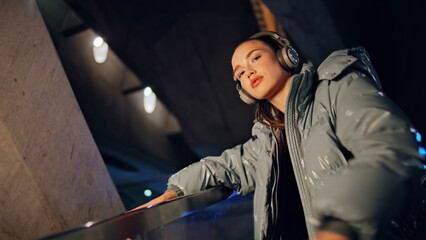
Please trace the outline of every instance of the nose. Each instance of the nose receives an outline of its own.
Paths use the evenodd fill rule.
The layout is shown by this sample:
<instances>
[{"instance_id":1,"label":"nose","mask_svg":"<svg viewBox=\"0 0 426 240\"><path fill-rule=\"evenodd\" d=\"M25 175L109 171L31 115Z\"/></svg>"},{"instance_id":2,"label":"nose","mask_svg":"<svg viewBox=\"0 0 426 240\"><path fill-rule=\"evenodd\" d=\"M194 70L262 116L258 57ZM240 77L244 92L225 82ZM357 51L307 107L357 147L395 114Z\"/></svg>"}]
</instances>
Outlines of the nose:
<instances>
[{"instance_id":1,"label":"nose","mask_svg":"<svg viewBox=\"0 0 426 240\"><path fill-rule=\"evenodd\" d=\"M256 71L253 69L251 69L247 71L247 77L249 78L254 74L256 74Z\"/></svg>"}]
</instances>

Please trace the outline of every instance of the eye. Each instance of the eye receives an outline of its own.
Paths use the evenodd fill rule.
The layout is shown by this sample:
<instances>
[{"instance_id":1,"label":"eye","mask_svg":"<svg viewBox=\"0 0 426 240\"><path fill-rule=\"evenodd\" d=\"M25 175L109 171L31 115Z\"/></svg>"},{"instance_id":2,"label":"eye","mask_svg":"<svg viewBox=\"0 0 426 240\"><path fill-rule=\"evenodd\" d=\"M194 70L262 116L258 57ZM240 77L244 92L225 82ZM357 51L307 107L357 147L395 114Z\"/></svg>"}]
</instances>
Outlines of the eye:
<instances>
[{"instance_id":1,"label":"eye","mask_svg":"<svg viewBox=\"0 0 426 240\"><path fill-rule=\"evenodd\" d=\"M241 71L237 74L238 78L239 79L240 79L244 73L246 71Z\"/></svg>"},{"instance_id":2,"label":"eye","mask_svg":"<svg viewBox=\"0 0 426 240\"><path fill-rule=\"evenodd\" d=\"M261 55L256 55L252 58L251 62L254 62L261 58Z\"/></svg>"}]
</instances>

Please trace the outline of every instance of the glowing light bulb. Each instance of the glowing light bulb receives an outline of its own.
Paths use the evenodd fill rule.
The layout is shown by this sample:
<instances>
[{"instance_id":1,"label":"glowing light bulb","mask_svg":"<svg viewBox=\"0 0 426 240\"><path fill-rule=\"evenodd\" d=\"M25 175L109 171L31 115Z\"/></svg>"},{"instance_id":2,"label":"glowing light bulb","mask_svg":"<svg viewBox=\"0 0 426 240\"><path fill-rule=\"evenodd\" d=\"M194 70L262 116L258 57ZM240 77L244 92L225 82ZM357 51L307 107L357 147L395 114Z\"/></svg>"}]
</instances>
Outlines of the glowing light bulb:
<instances>
[{"instance_id":1,"label":"glowing light bulb","mask_svg":"<svg viewBox=\"0 0 426 240\"><path fill-rule=\"evenodd\" d=\"M99 47L103 45L104 43L104 42L103 38L99 37L96 37L93 42L93 46L95 47Z\"/></svg>"},{"instance_id":2,"label":"glowing light bulb","mask_svg":"<svg viewBox=\"0 0 426 240\"><path fill-rule=\"evenodd\" d=\"M144 96L146 96L146 97L152 94L153 91L152 90L150 87L146 87L144 90Z\"/></svg>"},{"instance_id":3,"label":"glowing light bulb","mask_svg":"<svg viewBox=\"0 0 426 240\"><path fill-rule=\"evenodd\" d=\"M107 43L100 37L96 37L93 42L93 50L94 58L97 63L102 63L106 61L109 48Z\"/></svg>"},{"instance_id":4,"label":"glowing light bulb","mask_svg":"<svg viewBox=\"0 0 426 240\"><path fill-rule=\"evenodd\" d=\"M155 94L150 87L146 87L144 90L144 106L145 110L147 113L151 113L155 110L156 104L156 96Z\"/></svg>"},{"instance_id":5,"label":"glowing light bulb","mask_svg":"<svg viewBox=\"0 0 426 240\"><path fill-rule=\"evenodd\" d=\"M146 189L144 192L145 197L151 197L152 195L152 191L150 189Z\"/></svg>"}]
</instances>

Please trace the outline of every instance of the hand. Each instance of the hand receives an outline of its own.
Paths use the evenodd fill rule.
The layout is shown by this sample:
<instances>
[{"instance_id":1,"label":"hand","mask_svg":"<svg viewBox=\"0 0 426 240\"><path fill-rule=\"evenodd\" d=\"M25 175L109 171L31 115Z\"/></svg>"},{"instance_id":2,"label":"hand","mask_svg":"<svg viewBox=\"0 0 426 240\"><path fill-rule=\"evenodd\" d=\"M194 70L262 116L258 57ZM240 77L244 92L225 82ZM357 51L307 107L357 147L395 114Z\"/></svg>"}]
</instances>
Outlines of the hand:
<instances>
[{"instance_id":1,"label":"hand","mask_svg":"<svg viewBox=\"0 0 426 240\"><path fill-rule=\"evenodd\" d=\"M318 231L316 235L316 236L315 240L351 240L345 236L332 232L326 231Z\"/></svg>"},{"instance_id":2,"label":"hand","mask_svg":"<svg viewBox=\"0 0 426 240\"><path fill-rule=\"evenodd\" d=\"M145 208L152 205L156 205L160 203L172 200L176 198L177 198L177 194L174 191L168 190L163 193L163 194L156 198L150 201L149 202L142 205L129 211L127 212L129 212L140 209Z\"/></svg>"}]
</instances>

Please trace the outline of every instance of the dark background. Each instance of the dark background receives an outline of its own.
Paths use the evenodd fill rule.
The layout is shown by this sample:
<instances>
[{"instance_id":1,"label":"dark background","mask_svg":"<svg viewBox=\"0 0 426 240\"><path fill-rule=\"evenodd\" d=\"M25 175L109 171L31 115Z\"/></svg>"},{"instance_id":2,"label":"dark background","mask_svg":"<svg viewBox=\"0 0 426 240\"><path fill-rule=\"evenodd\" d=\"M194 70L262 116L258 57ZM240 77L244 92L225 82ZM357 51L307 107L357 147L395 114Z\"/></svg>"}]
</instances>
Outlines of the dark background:
<instances>
[{"instance_id":1,"label":"dark background","mask_svg":"<svg viewBox=\"0 0 426 240\"><path fill-rule=\"evenodd\" d=\"M123 199L128 207L147 200L142 193L145 188L153 189L154 196L165 189L165 182L170 174L206 155L216 155L226 148L242 142L250 137L254 109L239 100L232 77L230 61L233 50L237 44L259 30L250 0L216 0L148 1L126 0L37 0L38 4L79 104L114 181ZM362 45L367 49L379 75L385 91L407 114L421 133L426 131L424 110L425 92L424 66L426 21L424 15L424 3L420 1L351 0L347 1L329 0L314 1L302 0L265 0L264 2L275 15L289 38L305 60L317 65L334 50ZM93 60L92 41L97 35L102 36L109 45L110 50L106 63L98 64ZM142 105L143 89L149 85L154 91L159 101L155 111L149 114L144 111Z\"/></svg>"}]
</instances>

